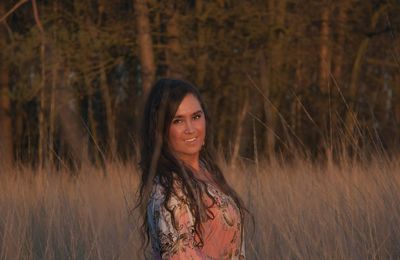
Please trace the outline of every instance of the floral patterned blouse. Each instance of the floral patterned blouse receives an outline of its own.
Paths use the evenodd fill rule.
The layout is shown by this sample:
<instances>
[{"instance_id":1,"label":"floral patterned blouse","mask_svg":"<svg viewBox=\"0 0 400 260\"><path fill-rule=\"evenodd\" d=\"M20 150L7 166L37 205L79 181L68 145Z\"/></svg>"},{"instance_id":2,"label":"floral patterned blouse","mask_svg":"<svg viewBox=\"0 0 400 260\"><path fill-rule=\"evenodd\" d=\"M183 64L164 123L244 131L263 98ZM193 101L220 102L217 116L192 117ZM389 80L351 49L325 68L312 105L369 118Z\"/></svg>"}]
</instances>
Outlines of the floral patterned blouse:
<instances>
[{"instance_id":1,"label":"floral patterned blouse","mask_svg":"<svg viewBox=\"0 0 400 260\"><path fill-rule=\"evenodd\" d=\"M156 181L148 204L147 213L154 259L227 259L245 259L243 232L241 228L241 220L239 210L232 198L226 195L213 185L206 184L207 192L216 200L213 205L211 199L206 195L202 196L206 205L212 205L209 209L213 216L201 224L203 231L202 235L203 241L202 244L194 230L194 218L186 202L181 190L175 188L176 194L171 195L168 205L169 211L162 205L165 199L164 188Z\"/></svg>"}]
</instances>

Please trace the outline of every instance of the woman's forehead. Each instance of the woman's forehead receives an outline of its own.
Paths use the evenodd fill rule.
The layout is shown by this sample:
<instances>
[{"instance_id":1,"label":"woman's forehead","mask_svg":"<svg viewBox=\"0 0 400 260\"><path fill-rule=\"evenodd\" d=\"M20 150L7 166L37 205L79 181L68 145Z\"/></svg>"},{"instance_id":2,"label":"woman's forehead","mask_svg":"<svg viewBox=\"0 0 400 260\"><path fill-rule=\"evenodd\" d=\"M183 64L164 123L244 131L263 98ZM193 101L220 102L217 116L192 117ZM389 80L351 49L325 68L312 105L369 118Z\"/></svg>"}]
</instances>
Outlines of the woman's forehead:
<instances>
[{"instance_id":1,"label":"woman's forehead","mask_svg":"<svg viewBox=\"0 0 400 260\"><path fill-rule=\"evenodd\" d=\"M185 96L182 101L179 105L177 110L175 116L179 116L190 115L197 112L202 111L202 109L201 105L199 101L194 95L190 94L189 94Z\"/></svg>"}]
</instances>

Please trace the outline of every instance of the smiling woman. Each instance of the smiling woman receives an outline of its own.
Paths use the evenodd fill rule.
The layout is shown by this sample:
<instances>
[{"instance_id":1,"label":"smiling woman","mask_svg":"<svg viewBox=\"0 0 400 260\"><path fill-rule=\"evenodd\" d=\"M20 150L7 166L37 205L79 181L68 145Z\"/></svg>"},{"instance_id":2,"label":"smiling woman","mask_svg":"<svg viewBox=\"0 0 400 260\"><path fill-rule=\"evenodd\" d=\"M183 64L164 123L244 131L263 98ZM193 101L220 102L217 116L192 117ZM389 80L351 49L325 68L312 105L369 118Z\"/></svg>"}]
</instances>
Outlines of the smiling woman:
<instances>
[{"instance_id":1,"label":"smiling woman","mask_svg":"<svg viewBox=\"0 0 400 260\"><path fill-rule=\"evenodd\" d=\"M137 206L143 212L143 232L152 245L154 259L244 259L244 241L243 222L245 209L239 197L226 181L220 168L216 162L210 139L209 120L205 106L197 89L192 85L184 81L171 79L161 79L155 84L150 93L145 106L141 137L141 160L140 164L142 173L140 188L139 199Z\"/></svg>"},{"instance_id":2,"label":"smiling woman","mask_svg":"<svg viewBox=\"0 0 400 260\"><path fill-rule=\"evenodd\" d=\"M201 149L204 144L206 123L201 106L197 98L191 94L187 94L184 98L178 108L169 128L168 144L171 150L175 155L178 158L184 161L194 169L198 171L200 169L199 162L199 154Z\"/></svg>"}]
</instances>

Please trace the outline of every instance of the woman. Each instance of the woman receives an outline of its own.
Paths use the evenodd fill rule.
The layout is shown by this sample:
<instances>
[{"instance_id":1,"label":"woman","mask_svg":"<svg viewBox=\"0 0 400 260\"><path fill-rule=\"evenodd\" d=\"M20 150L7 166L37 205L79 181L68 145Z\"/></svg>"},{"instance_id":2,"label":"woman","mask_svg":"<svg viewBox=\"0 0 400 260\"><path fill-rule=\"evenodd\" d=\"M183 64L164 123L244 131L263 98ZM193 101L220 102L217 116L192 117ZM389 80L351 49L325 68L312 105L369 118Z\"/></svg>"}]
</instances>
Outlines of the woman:
<instances>
[{"instance_id":1,"label":"woman","mask_svg":"<svg viewBox=\"0 0 400 260\"><path fill-rule=\"evenodd\" d=\"M212 154L208 119L208 115L203 102L197 89L189 83L180 80L170 79L161 79L153 87L149 94L145 107L141 136L141 160L140 165L142 173L138 206L140 206L145 217L143 225L146 236L151 241L154 259L244 259L243 219L244 213L244 207L238 196L226 181Z\"/></svg>"}]
</instances>

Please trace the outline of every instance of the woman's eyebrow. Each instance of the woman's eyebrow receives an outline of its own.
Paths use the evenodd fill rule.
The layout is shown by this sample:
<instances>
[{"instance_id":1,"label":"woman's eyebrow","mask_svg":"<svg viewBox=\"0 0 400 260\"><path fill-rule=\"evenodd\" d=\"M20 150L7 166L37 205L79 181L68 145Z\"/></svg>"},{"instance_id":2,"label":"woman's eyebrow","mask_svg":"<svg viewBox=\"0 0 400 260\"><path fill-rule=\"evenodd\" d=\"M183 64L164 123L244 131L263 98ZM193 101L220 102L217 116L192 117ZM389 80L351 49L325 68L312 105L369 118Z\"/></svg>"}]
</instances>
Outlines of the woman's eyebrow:
<instances>
[{"instance_id":1,"label":"woman's eyebrow","mask_svg":"<svg viewBox=\"0 0 400 260\"><path fill-rule=\"evenodd\" d=\"M191 115L193 115L200 114L204 112L201 110L199 110L195 112Z\"/></svg>"},{"instance_id":2,"label":"woman's eyebrow","mask_svg":"<svg viewBox=\"0 0 400 260\"><path fill-rule=\"evenodd\" d=\"M197 114L201 114L204 112L201 110L199 110L191 114L192 116ZM173 119L178 118L182 118L185 116L183 115L177 115L173 117L175 118Z\"/></svg>"}]
</instances>

